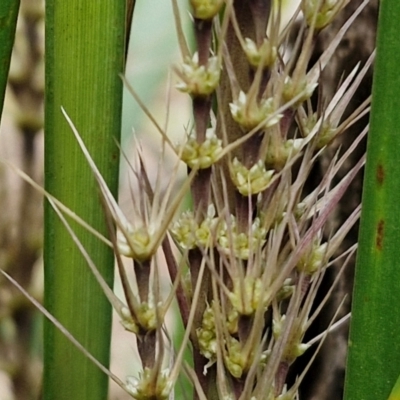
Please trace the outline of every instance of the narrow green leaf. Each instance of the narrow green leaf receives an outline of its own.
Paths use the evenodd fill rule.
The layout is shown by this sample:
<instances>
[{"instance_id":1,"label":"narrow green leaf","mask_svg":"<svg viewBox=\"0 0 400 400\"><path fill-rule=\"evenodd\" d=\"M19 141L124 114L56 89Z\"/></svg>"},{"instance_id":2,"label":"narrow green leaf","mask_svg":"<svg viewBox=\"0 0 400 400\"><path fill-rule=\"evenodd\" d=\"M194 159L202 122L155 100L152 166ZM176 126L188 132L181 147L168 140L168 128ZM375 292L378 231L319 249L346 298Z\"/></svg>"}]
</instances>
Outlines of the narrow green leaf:
<instances>
[{"instance_id":1,"label":"narrow green leaf","mask_svg":"<svg viewBox=\"0 0 400 400\"><path fill-rule=\"evenodd\" d=\"M3 109L4 98L12 50L14 41L16 25L20 2L19 0L2 0L0 4L0 117Z\"/></svg>"},{"instance_id":2,"label":"narrow green leaf","mask_svg":"<svg viewBox=\"0 0 400 400\"><path fill-rule=\"evenodd\" d=\"M60 111L62 105L75 124L112 192L117 194L119 151L114 141L120 134L122 99L122 82L119 76L124 67L125 0L48 0L46 4L46 44L45 183L46 189L102 233L106 234L105 219L94 179L67 122ZM45 307L102 363L108 366L111 323L111 309L81 255L48 203L45 209ZM70 344L51 323L45 322L44 343L44 399L68 399L107 399L108 378ZM72 222L77 235L107 281L112 285L113 277L113 254L92 235Z\"/></svg>"},{"instance_id":3,"label":"narrow green leaf","mask_svg":"<svg viewBox=\"0 0 400 400\"><path fill-rule=\"evenodd\" d=\"M365 174L362 211L353 303L345 393L345 400L375 400L387 398L398 376L400 361L400 230L400 165L399 161L400 141L400 76L399 72L400 58L400 2L396 0L382 0L380 6L377 45L377 54L374 74L373 95L370 129L367 151L367 162Z\"/></svg>"}]
</instances>

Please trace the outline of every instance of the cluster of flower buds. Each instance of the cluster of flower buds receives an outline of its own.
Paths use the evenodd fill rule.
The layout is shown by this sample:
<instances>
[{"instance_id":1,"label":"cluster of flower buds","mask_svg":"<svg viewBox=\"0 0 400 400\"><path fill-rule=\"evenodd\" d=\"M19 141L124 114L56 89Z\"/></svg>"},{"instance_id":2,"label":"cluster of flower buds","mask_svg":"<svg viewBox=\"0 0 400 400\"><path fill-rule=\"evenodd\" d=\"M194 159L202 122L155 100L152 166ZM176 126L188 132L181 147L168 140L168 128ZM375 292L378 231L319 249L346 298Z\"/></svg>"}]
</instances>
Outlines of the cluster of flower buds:
<instances>
[{"instance_id":1,"label":"cluster of flower buds","mask_svg":"<svg viewBox=\"0 0 400 400\"><path fill-rule=\"evenodd\" d=\"M192 58L187 57L181 68L181 70L177 72L181 80L180 82L176 84L176 88L181 91L189 94L194 97L204 97L208 96L214 92L219 83L220 78L221 68L217 57L210 57L208 61L207 65L200 65L199 62L198 53L196 52Z\"/></svg>"},{"instance_id":2,"label":"cluster of flower buds","mask_svg":"<svg viewBox=\"0 0 400 400\"><path fill-rule=\"evenodd\" d=\"M248 260L251 255L256 253L265 244L267 232L265 228L261 226L261 222L259 218L256 218L253 222L249 232L240 232L237 225L235 216L231 215L228 221L222 221L218 226L217 235L218 247L220 251L228 256L232 256L233 255L239 259L244 260Z\"/></svg>"},{"instance_id":3,"label":"cluster of flower buds","mask_svg":"<svg viewBox=\"0 0 400 400\"><path fill-rule=\"evenodd\" d=\"M277 114L274 99L271 97L257 101L254 96L248 96L242 91L240 91L238 98L233 102L229 104L232 117L245 131L249 131L259 126L261 130L270 127L278 123L282 117L282 114Z\"/></svg>"},{"instance_id":4,"label":"cluster of flower buds","mask_svg":"<svg viewBox=\"0 0 400 400\"><path fill-rule=\"evenodd\" d=\"M320 30L324 28L329 25L340 11L347 5L348 1L346 0L302 0L301 7L306 20L307 24L314 27L315 29Z\"/></svg>"},{"instance_id":5,"label":"cluster of flower buds","mask_svg":"<svg viewBox=\"0 0 400 400\"><path fill-rule=\"evenodd\" d=\"M198 340L200 351L202 355L208 359L212 363L216 361L217 348L218 344L217 343L215 321L214 311L213 310L212 305L207 305L203 315L201 326L196 332Z\"/></svg>"},{"instance_id":6,"label":"cluster of flower buds","mask_svg":"<svg viewBox=\"0 0 400 400\"><path fill-rule=\"evenodd\" d=\"M244 166L236 157L230 164L230 175L233 182L239 192L244 196L255 195L265 190L270 184L275 170L267 170L264 163L261 159L249 169Z\"/></svg>"},{"instance_id":7,"label":"cluster of flower buds","mask_svg":"<svg viewBox=\"0 0 400 400\"><path fill-rule=\"evenodd\" d=\"M128 393L136 400L151 400L149 399L165 400L169 399L172 390L173 384L170 378L170 373L169 369L165 369L159 372L145 367L144 370L140 373L138 378L130 376L127 377L127 382L125 386Z\"/></svg>"},{"instance_id":8,"label":"cluster of flower buds","mask_svg":"<svg viewBox=\"0 0 400 400\"><path fill-rule=\"evenodd\" d=\"M290 332L291 332L290 336L286 343L284 351L283 350L282 360L290 365L297 358L303 354L307 350L309 346L301 342L305 332L305 328L303 322L298 318L296 318ZM273 334L276 340L282 335L285 329L286 315L283 315L273 320Z\"/></svg>"},{"instance_id":9,"label":"cluster of flower buds","mask_svg":"<svg viewBox=\"0 0 400 400\"><path fill-rule=\"evenodd\" d=\"M220 159L223 153L222 140L218 139L213 128L211 128L206 130L206 138L204 142L200 143L193 137L190 137L182 148L177 152L180 154L181 160L187 164L191 168L205 169L210 167Z\"/></svg>"},{"instance_id":10,"label":"cluster of flower buds","mask_svg":"<svg viewBox=\"0 0 400 400\"><path fill-rule=\"evenodd\" d=\"M283 141L280 139L276 141L270 141L270 144L267 148L265 157L265 161L267 165L272 167L276 170L281 170L287 163L290 159L300 152L303 147L304 143L304 139L300 138L295 139L290 139Z\"/></svg>"},{"instance_id":11,"label":"cluster of flower buds","mask_svg":"<svg viewBox=\"0 0 400 400\"><path fill-rule=\"evenodd\" d=\"M125 235L120 235L118 238L118 250L121 255L141 261L150 259L154 252L154 250L151 245L151 233L147 228L143 226L134 230L132 226L127 226Z\"/></svg>"},{"instance_id":12,"label":"cluster of flower buds","mask_svg":"<svg viewBox=\"0 0 400 400\"><path fill-rule=\"evenodd\" d=\"M299 261L296 267L298 271L306 273L308 275L312 275L321 269L326 261L326 256L328 244L327 243L319 244L318 240L312 245L310 250L305 252Z\"/></svg>"},{"instance_id":13,"label":"cluster of flower buds","mask_svg":"<svg viewBox=\"0 0 400 400\"><path fill-rule=\"evenodd\" d=\"M229 293L229 298L234 310L236 310L238 314L245 316L252 316L260 306L265 309L267 305L265 302L265 291L263 287L262 280L259 278L255 278L251 276L247 276L243 279L238 278L233 280L233 291Z\"/></svg>"},{"instance_id":14,"label":"cluster of flower buds","mask_svg":"<svg viewBox=\"0 0 400 400\"><path fill-rule=\"evenodd\" d=\"M261 65L263 68L267 68L273 65L277 57L277 48L266 38L264 38L263 43L258 48L254 41L246 37L245 42L244 51L248 61L251 66L257 68Z\"/></svg>"},{"instance_id":15,"label":"cluster of flower buds","mask_svg":"<svg viewBox=\"0 0 400 400\"><path fill-rule=\"evenodd\" d=\"M217 231L218 219L215 215L215 209L213 205L210 205L208 209L206 218L199 224L191 211L184 212L176 222L171 226L171 233L176 241L182 249L190 250L197 247L201 248L205 248L214 246L214 237Z\"/></svg>"},{"instance_id":16,"label":"cluster of flower buds","mask_svg":"<svg viewBox=\"0 0 400 400\"><path fill-rule=\"evenodd\" d=\"M300 105L311 97L314 91L318 85L318 83L312 83L308 82L307 77L304 76L300 81L293 80L291 77L287 76L285 79L284 84L282 95L283 99L287 102L291 101L296 98L297 99L294 105L296 107Z\"/></svg>"},{"instance_id":17,"label":"cluster of flower buds","mask_svg":"<svg viewBox=\"0 0 400 400\"><path fill-rule=\"evenodd\" d=\"M241 342L230 336L226 342L226 352L224 358L224 362L226 367L229 371L232 376L236 378L242 378L243 373L247 372L250 367L252 363L253 357L249 357L249 355L243 350Z\"/></svg>"}]
</instances>

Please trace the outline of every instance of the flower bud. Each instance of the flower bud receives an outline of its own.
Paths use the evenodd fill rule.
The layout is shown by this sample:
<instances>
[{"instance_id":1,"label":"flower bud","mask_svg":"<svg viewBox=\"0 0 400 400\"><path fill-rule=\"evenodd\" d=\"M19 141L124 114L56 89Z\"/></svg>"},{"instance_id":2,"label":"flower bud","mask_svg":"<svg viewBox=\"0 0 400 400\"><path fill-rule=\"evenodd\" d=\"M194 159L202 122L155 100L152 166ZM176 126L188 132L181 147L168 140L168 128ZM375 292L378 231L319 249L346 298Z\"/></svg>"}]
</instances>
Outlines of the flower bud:
<instances>
[{"instance_id":1,"label":"flower bud","mask_svg":"<svg viewBox=\"0 0 400 400\"><path fill-rule=\"evenodd\" d=\"M223 152L222 141L218 139L213 129L208 129L206 133L206 140L202 143L198 143L196 139L192 137L188 139L183 148L181 152L181 160L187 164L191 168L207 169L219 160Z\"/></svg>"},{"instance_id":2,"label":"flower bud","mask_svg":"<svg viewBox=\"0 0 400 400\"><path fill-rule=\"evenodd\" d=\"M316 83L311 83L307 82L307 78L305 77L299 81L294 81L291 77L287 76L284 82L284 86L282 96L285 102L289 102L297 96L300 96L294 105L294 107L297 107L305 101L309 99L312 95L315 89L319 85Z\"/></svg>"},{"instance_id":3,"label":"flower bud","mask_svg":"<svg viewBox=\"0 0 400 400\"><path fill-rule=\"evenodd\" d=\"M268 187L271 182L272 177L274 173L274 170L266 170L265 165L261 159L248 170L236 157L229 166L231 179L234 184L239 192L244 196L254 195L259 193L263 191Z\"/></svg>"},{"instance_id":4,"label":"flower bud","mask_svg":"<svg viewBox=\"0 0 400 400\"><path fill-rule=\"evenodd\" d=\"M137 400L148 400L152 399L163 400L167 400L170 396L173 385L172 381L169 376L170 372L168 368L159 372L155 373L149 368L145 368L139 375L139 379L128 375L125 388L132 397Z\"/></svg>"},{"instance_id":5,"label":"flower bud","mask_svg":"<svg viewBox=\"0 0 400 400\"><path fill-rule=\"evenodd\" d=\"M253 67L258 68L261 63L263 68L271 67L274 63L276 59L277 55L277 50L276 46L273 46L269 40L265 38L261 46L258 48L255 42L246 37L244 51L246 55L248 61Z\"/></svg>"},{"instance_id":6,"label":"flower bud","mask_svg":"<svg viewBox=\"0 0 400 400\"><path fill-rule=\"evenodd\" d=\"M189 93L192 97L205 97L211 95L218 85L220 77L221 68L217 57L211 57L208 61L207 65L199 65L198 53L195 53L192 59L187 58L183 64L181 70L177 72L181 80L176 86L177 89L183 92Z\"/></svg>"},{"instance_id":7,"label":"flower bud","mask_svg":"<svg viewBox=\"0 0 400 400\"><path fill-rule=\"evenodd\" d=\"M234 120L243 128L247 131L249 131L262 124L261 128L267 128L277 124L282 117L282 114L276 114L275 106L273 98L262 99L259 101L253 98L248 97L245 93L241 91L238 97L234 102L229 104L231 113Z\"/></svg>"},{"instance_id":8,"label":"flower bud","mask_svg":"<svg viewBox=\"0 0 400 400\"><path fill-rule=\"evenodd\" d=\"M190 0L193 9L193 13L194 17L200 19L205 20L209 20L216 16L220 10L224 2L223 0Z\"/></svg>"},{"instance_id":9,"label":"flower bud","mask_svg":"<svg viewBox=\"0 0 400 400\"><path fill-rule=\"evenodd\" d=\"M336 16L344 7L347 3L347 0L303 0L301 4L302 10L305 17L306 21L309 26L313 25L315 29L320 30L324 28L331 23Z\"/></svg>"}]
</instances>

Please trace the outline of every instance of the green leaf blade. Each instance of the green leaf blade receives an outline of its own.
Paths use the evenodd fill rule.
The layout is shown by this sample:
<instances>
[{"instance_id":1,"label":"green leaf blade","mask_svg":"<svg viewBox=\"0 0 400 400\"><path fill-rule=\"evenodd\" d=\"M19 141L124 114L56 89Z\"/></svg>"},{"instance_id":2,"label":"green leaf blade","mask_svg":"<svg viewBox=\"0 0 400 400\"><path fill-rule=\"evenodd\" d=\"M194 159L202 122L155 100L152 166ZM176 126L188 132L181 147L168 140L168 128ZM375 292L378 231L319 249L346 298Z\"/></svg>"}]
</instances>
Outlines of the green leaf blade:
<instances>
[{"instance_id":1,"label":"green leaf blade","mask_svg":"<svg viewBox=\"0 0 400 400\"><path fill-rule=\"evenodd\" d=\"M119 75L123 70L124 52L125 1L106 0L99 2L76 0L67 1L54 0L46 2L46 80L45 145L45 188L95 228L106 235L105 219L94 178L61 111L62 105L75 124L111 190L116 196L118 180L119 154L114 138L119 139L122 107L122 82ZM108 366L111 324L111 309L98 284L89 271L85 261L51 207L47 204L45 210L45 307L104 365ZM108 378L70 344L51 323L45 322L44 375L44 399L107 399ZM113 252L76 224L72 224L78 237L109 284L113 283Z\"/></svg>"},{"instance_id":2,"label":"green leaf blade","mask_svg":"<svg viewBox=\"0 0 400 400\"><path fill-rule=\"evenodd\" d=\"M399 40L400 28L398 23L400 16L400 5L398 1L386 0L381 2L378 30L377 55L374 74L373 97L367 153L367 161L364 181L363 200L353 302L345 392L345 400L357 399L372 400L387 398L398 375L398 367L400 363L400 285L400 204L399 200L400 186L400 166L398 154L400 147L400 76L397 69L400 64Z\"/></svg>"},{"instance_id":3,"label":"green leaf blade","mask_svg":"<svg viewBox=\"0 0 400 400\"><path fill-rule=\"evenodd\" d=\"M17 20L20 2L19 0L2 0L0 6L0 118L2 113L5 93L11 57L15 34Z\"/></svg>"}]
</instances>

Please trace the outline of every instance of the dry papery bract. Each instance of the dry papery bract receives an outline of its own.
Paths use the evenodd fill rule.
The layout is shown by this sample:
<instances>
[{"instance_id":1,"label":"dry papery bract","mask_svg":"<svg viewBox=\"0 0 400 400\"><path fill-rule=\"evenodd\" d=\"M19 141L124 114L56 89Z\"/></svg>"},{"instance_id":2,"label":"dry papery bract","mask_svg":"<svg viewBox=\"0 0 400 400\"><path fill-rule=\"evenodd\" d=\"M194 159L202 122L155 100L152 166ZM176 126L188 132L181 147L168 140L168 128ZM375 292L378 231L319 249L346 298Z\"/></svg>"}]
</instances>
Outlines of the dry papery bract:
<instances>
[{"instance_id":1,"label":"dry papery bract","mask_svg":"<svg viewBox=\"0 0 400 400\"><path fill-rule=\"evenodd\" d=\"M114 248L125 297L119 300L107 286L71 230L73 236L126 329L136 337L142 371L137 377L128 377L125 383L113 377L135 400L173 398L178 377L183 374L191 383L197 399L297 399L299 386L309 366L300 373L294 384L287 385L287 376L293 362L306 351L315 353L326 335L333 325L316 339L305 343L304 335L322 308L333 288L326 295L321 304L315 304L316 294L326 270L334 263L340 263L342 272L355 250L355 246L338 255L343 239L359 218L359 206L336 231L326 231L326 222L365 161L363 156L338 183L338 172L365 135L367 128L360 132L347 152L335 154L321 181L311 186L309 180L313 165L333 141L369 111L369 98L349 117L343 118L347 106L373 61L373 54L363 68L358 65L340 84L333 99L326 99L320 74L329 62L346 31L369 1L364 2L345 24L314 65L309 65L315 41L320 31L327 28L348 1L308 0L300 1L297 9L279 8L279 1L272 10L266 1L237 2L218 0L190 1L196 47L192 54L180 27L180 11L175 0L173 6L183 63L175 68L178 80L176 88L192 96L193 118L184 143L174 144L126 81L126 85L163 138L158 173L163 169L162 157L167 146L178 156L169 183L161 184L161 175L152 183L140 150L137 163L129 164L138 184L138 190L132 190L135 218L128 220L112 196L68 115L64 113L98 181L110 227L111 237L102 241ZM165 319L175 300L185 331L180 343L174 343L175 332L167 329ZM132 258L135 282L129 281L121 256ZM176 191L177 170L180 162L186 163L188 174ZM75 216L49 195L50 202L58 212ZM181 204L191 194L192 208L182 211ZM171 281L166 284L161 271L165 263ZM192 363L184 361L185 349L191 349ZM290 20L285 26L280 20Z\"/></svg>"}]
</instances>

